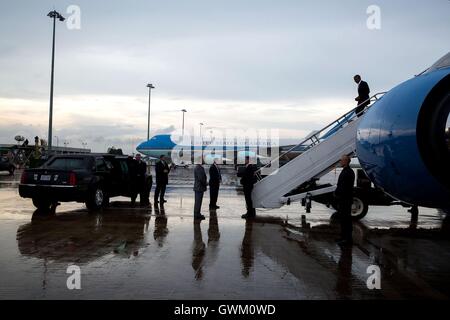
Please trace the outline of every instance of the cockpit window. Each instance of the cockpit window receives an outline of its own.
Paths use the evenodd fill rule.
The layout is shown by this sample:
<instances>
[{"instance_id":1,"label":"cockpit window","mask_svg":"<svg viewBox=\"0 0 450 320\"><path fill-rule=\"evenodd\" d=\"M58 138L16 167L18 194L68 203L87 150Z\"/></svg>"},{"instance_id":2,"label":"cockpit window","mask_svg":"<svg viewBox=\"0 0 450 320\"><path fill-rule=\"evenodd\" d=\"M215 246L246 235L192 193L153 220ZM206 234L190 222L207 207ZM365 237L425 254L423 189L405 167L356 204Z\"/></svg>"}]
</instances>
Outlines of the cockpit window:
<instances>
[{"instance_id":1,"label":"cockpit window","mask_svg":"<svg viewBox=\"0 0 450 320\"><path fill-rule=\"evenodd\" d=\"M447 54L441 58L435 63L426 71L427 73L440 69L448 67L450 67L450 53Z\"/></svg>"}]
</instances>

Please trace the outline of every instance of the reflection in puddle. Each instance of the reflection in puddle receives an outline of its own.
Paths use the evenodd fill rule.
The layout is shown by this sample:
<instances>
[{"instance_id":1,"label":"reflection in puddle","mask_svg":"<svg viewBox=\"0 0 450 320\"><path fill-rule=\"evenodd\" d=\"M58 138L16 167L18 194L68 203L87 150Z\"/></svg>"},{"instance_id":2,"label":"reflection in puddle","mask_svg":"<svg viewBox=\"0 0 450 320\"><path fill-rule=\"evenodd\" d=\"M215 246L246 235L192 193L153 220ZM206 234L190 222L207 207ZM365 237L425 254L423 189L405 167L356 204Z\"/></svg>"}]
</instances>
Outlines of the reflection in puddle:
<instances>
[{"instance_id":1,"label":"reflection in puddle","mask_svg":"<svg viewBox=\"0 0 450 320\"><path fill-rule=\"evenodd\" d=\"M124 257L128 257L140 248L145 246L144 235L148 229L150 219L150 215L144 214L125 214L121 212L108 212L108 214L88 214L75 211L63 216L43 216L37 211L32 221L19 227L17 231L17 239L19 250L22 255L45 259L49 259L60 262L70 262L87 263L112 252L119 254Z\"/></svg>"}]
</instances>

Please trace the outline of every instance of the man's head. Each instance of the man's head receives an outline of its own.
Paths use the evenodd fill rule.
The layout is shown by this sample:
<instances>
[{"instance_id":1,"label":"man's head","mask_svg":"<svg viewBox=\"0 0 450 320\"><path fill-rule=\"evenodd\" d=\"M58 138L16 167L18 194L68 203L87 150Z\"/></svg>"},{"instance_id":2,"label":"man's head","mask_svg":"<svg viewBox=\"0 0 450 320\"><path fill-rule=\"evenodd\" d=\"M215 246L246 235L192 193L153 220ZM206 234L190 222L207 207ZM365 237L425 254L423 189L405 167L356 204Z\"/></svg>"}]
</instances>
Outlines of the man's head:
<instances>
[{"instance_id":1,"label":"man's head","mask_svg":"<svg viewBox=\"0 0 450 320\"><path fill-rule=\"evenodd\" d=\"M347 155L343 155L340 160L340 164L342 167L346 167L349 166L350 162L351 162L351 158Z\"/></svg>"},{"instance_id":2,"label":"man's head","mask_svg":"<svg viewBox=\"0 0 450 320\"><path fill-rule=\"evenodd\" d=\"M137 153L139 154L136 154L135 158L137 161L141 161L141 154Z\"/></svg>"},{"instance_id":3,"label":"man's head","mask_svg":"<svg viewBox=\"0 0 450 320\"><path fill-rule=\"evenodd\" d=\"M356 74L353 78L355 82L355 83L359 83L361 80L361 76L357 74L357 76Z\"/></svg>"},{"instance_id":4,"label":"man's head","mask_svg":"<svg viewBox=\"0 0 450 320\"><path fill-rule=\"evenodd\" d=\"M249 156L245 156L245 165L249 164L250 162L250 157Z\"/></svg>"},{"instance_id":5,"label":"man's head","mask_svg":"<svg viewBox=\"0 0 450 320\"><path fill-rule=\"evenodd\" d=\"M162 161L165 161L165 155L160 155L159 159Z\"/></svg>"}]
</instances>

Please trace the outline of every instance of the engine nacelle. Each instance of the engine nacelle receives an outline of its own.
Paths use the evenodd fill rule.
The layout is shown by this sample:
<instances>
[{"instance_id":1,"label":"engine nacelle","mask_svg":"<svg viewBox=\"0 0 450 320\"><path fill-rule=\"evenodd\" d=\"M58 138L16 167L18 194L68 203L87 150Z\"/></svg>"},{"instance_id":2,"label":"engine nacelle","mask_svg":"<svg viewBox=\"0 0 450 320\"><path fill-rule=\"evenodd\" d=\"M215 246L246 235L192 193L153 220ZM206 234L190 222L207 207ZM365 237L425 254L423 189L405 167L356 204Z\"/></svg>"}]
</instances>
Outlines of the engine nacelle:
<instances>
[{"instance_id":1,"label":"engine nacelle","mask_svg":"<svg viewBox=\"0 0 450 320\"><path fill-rule=\"evenodd\" d=\"M384 95L364 116L358 128L356 147L357 155L362 166L368 176L376 185L395 198L410 204L436 208L450 209L450 139L448 126L450 107L450 68L448 64L440 68L432 68L427 72L403 83L394 88ZM447 64L450 55L447 55Z\"/></svg>"}]
</instances>

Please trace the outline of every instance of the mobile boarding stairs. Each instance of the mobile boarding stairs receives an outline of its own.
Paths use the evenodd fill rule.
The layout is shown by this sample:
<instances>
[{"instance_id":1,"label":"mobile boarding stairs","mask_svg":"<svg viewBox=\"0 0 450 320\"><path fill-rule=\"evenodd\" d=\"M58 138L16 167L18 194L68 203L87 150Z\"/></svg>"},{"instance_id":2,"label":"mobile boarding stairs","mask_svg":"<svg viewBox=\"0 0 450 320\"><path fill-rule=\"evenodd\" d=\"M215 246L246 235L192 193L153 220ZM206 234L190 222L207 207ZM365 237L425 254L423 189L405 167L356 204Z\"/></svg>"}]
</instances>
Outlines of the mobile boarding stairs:
<instances>
[{"instance_id":1,"label":"mobile boarding stairs","mask_svg":"<svg viewBox=\"0 0 450 320\"><path fill-rule=\"evenodd\" d=\"M358 125L368 109L375 105L385 92L376 94L369 98L370 104L357 118L354 108L319 131L309 136L298 144L276 158L272 159L268 164L258 170L256 174L258 180L254 187L252 194L254 208L279 208L294 201L300 201L318 195L332 192L336 189L336 185L313 189L302 190L302 186L318 179L332 170L343 155L354 156L356 149L356 136ZM280 159L295 155L300 149L301 153L285 164L278 168Z\"/></svg>"}]
</instances>

